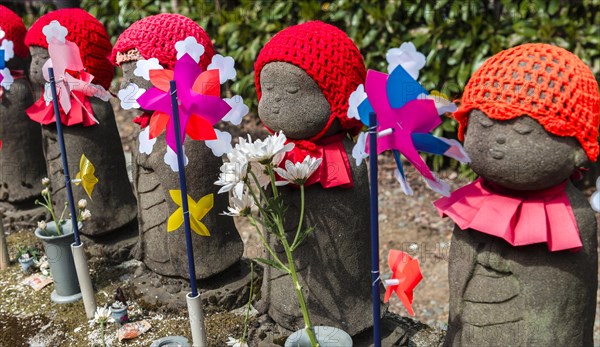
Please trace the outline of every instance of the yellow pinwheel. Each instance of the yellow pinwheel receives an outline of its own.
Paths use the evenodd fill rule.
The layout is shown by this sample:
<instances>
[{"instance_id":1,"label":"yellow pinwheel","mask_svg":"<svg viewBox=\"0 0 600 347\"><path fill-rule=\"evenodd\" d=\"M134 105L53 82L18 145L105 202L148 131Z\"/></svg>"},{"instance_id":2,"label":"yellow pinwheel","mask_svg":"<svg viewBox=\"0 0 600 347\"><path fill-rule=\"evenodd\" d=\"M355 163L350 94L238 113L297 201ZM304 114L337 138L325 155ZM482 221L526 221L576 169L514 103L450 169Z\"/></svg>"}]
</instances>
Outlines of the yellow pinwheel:
<instances>
[{"instance_id":1,"label":"yellow pinwheel","mask_svg":"<svg viewBox=\"0 0 600 347\"><path fill-rule=\"evenodd\" d=\"M90 199L95 185L99 182L98 178L94 175L95 171L95 167L84 154L82 154L79 167L80 171L76 175L75 180L72 181L77 185L81 184Z\"/></svg>"},{"instance_id":2,"label":"yellow pinwheel","mask_svg":"<svg viewBox=\"0 0 600 347\"><path fill-rule=\"evenodd\" d=\"M214 194L211 193L203 197L196 203L189 195L187 195L191 229L200 236L210 236L210 232L207 228L201 221L206 215L214 206ZM178 229L184 223L184 218L182 204L182 195L180 190L170 190L170 195L173 201L179 208L171 214L168 220L167 231L171 232Z\"/></svg>"}]
</instances>

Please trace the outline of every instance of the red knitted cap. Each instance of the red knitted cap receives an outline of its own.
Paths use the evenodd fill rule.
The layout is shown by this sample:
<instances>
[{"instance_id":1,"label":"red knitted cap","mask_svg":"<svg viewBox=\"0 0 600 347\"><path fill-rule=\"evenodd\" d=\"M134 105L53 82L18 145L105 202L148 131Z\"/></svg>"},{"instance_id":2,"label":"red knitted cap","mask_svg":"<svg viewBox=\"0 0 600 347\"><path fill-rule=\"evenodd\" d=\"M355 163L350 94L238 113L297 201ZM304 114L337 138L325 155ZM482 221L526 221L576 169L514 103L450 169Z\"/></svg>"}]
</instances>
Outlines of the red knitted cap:
<instances>
[{"instance_id":1,"label":"red knitted cap","mask_svg":"<svg viewBox=\"0 0 600 347\"><path fill-rule=\"evenodd\" d=\"M178 14L159 14L144 18L134 23L121 34L117 40L111 54L111 60L114 64L118 65L124 62L138 59L118 59L118 53L124 54L133 49L137 49L139 53L144 59L157 58L162 66L169 69L173 69L177 59L176 58L177 52L175 48L175 43L181 41L190 36L194 37L198 42L204 46L205 51L200 60L200 65L203 70L209 65L214 54L214 50L213 45L208 35L201 26L185 16Z\"/></svg>"},{"instance_id":2,"label":"red knitted cap","mask_svg":"<svg viewBox=\"0 0 600 347\"><path fill-rule=\"evenodd\" d=\"M255 84L259 101L261 97L260 76L262 68L268 63L277 61L290 63L299 67L307 73L317 84L330 104L332 114L325 128L309 141L315 141L323 137L336 117L345 130L356 131L363 126L359 120L347 118L348 98L358 85L365 82L366 71L363 59L358 48L350 38L341 30L331 25L318 21L313 21L289 27L276 34L264 47L261 51L254 66L255 74Z\"/></svg>"},{"instance_id":3,"label":"red knitted cap","mask_svg":"<svg viewBox=\"0 0 600 347\"><path fill-rule=\"evenodd\" d=\"M0 5L0 30L4 31L5 35L4 38L0 38L0 45L4 39L11 40L14 45L14 54L25 59L29 56L29 52L24 43L25 35L27 31L22 19L16 14L5 6Z\"/></svg>"},{"instance_id":4,"label":"red knitted cap","mask_svg":"<svg viewBox=\"0 0 600 347\"><path fill-rule=\"evenodd\" d=\"M595 161L599 155L598 134L600 107L600 96L597 82L590 68L571 52L558 47L546 44L525 44L498 53L489 59L473 74L465 88L460 107L454 114L459 124L459 139L463 140L468 121L468 115L471 110L478 109L486 113L488 117L498 120L507 120L526 115L538 121L546 131L559 136L573 137L577 139L591 161Z\"/></svg>"},{"instance_id":5,"label":"red knitted cap","mask_svg":"<svg viewBox=\"0 0 600 347\"><path fill-rule=\"evenodd\" d=\"M42 31L43 27L49 24L51 21L56 20L63 26L67 28L68 32L66 39L73 42L79 47L82 60L87 71L95 77L93 83L96 83L108 89L114 76L114 68L108 58L112 47L109 37L103 25L89 13L81 9L71 8L53 11L39 18L30 28L25 38L25 43L28 47L33 46L37 46L48 49L48 44L46 38Z\"/></svg>"}]
</instances>

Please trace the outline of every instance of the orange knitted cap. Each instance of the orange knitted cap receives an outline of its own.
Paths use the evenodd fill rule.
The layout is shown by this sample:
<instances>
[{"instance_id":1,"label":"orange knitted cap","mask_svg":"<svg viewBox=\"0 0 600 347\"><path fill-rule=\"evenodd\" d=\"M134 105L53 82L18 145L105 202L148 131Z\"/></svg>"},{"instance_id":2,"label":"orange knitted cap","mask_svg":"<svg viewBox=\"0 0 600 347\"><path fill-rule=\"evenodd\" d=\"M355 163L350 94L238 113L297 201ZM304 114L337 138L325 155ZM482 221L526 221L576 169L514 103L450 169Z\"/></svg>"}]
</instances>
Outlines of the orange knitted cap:
<instances>
[{"instance_id":1,"label":"orange knitted cap","mask_svg":"<svg viewBox=\"0 0 600 347\"><path fill-rule=\"evenodd\" d=\"M42 31L45 26L49 24L52 20L56 20L63 26L67 28L68 32L66 39L75 43L79 47L82 60L85 67L94 77L93 83L97 83L107 89L109 88L114 75L114 68L108 57L111 51L112 47L109 37L102 23L100 22L85 10L73 8L52 11L41 17L31 26L26 35L25 40L26 47L37 46L47 49L48 45L46 38Z\"/></svg>"},{"instance_id":2,"label":"orange knitted cap","mask_svg":"<svg viewBox=\"0 0 600 347\"><path fill-rule=\"evenodd\" d=\"M489 118L500 120L508 120L524 115L533 118L541 124L547 132L560 136L573 137L577 139L591 161L596 161L599 153L598 136L600 105L600 96L597 83L591 69L570 51L547 44L524 44L498 53L489 59L475 72L466 85L459 109L453 114L459 124L459 139L463 140L468 121L468 115L471 110L478 109L486 113Z\"/></svg>"}]
</instances>

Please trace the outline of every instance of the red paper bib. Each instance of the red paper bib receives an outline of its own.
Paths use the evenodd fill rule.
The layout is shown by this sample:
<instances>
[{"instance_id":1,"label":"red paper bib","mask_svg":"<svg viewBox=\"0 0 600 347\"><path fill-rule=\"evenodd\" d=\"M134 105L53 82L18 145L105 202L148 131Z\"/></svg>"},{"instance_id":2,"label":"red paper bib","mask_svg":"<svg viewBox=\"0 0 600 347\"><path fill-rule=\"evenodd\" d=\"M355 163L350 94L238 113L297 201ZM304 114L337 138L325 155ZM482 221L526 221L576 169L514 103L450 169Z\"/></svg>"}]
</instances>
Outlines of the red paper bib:
<instances>
[{"instance_id":1,"label":"red paper bib","mask_svg":"<svg viewBox=\"0 0 600 347\"><path fill-rule=\"evenodd\" d=\"M577 251L581 249L582 245L577 224L569 201L565 191L567 181L553 187L541 191L518 192L505 189L479 178L474 182L455 191L450 196L439 199L434 204L442 217L450 217L463 231L468 228L494 236L502 238L514 246L520 246L546 242L550 251L557 251L568 250Z\"/></svg>"},{"instance_id":2,"label":"red paper bib","mask_svg":"<svg viewBox=\"0 0 600 347\"><path fill-rule=\"evenodd\" d=\"M302 140L296 141L288 139L288 143L295 143L295 148L287 153L280 164L283 168L287 159L294 163L301 162L308 156L322 159L322 162L318 169L311 175L305 184L305 187L319 182L323 188L331 188L335 187L348 188L353 188L353 183L352 174L350 165L343 142L346 132L326 137L314 142Z\"/></svg>"}]
</instances>

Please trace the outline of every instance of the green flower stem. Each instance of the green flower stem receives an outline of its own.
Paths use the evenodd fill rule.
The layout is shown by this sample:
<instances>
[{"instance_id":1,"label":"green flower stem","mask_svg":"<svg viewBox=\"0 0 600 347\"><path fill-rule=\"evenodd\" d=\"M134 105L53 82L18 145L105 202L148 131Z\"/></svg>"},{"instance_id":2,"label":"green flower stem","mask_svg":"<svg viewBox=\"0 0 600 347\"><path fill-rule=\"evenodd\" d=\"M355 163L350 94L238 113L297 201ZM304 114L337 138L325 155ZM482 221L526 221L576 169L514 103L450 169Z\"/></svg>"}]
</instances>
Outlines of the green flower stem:
<instances>
[{"instance_id":1,"label":"green flower stem","mask_svg":"<svg viewBox=\"0 0 600 347\"><path fill-rule=\"evenodd\" d=\"M315 336L306 303L302 292L302 288L299 282L293 258L292 251L288 242L285 236L282 241L284 247L288 262L290 272L296 293L300 306L305 324L305 330L313 347L319 347L319 343L317 341Z\"/></svg>"},{"instance_id":2,"label":"green flower stem","mask_svg":"<svg viewBox=\"0 0 600 347\"><path fill-rule=\"evenodd\" d=\"M300 184L301 200L301 208L298 226L294 240L292 243L291 249L294 250L298 246L297 244L302 227L304 218L305 208L305 188L303 183L301 186Z\"/></svg>"},{"instance_id":3,"label":"green flower stem","mask_svg":"<svg viewBox=\"0 0 600 347\"><path fill-rule=\"evenodd\" d=\"M257 223L253 216L249 215L248 217L251 223L255 228L263 244L267 250L271 255L276 262L287 272L290 273L290 269L286 266L281 261L276 255L274 251L271 247L266 240Z\"/></svg>"},{"instance_id":4,"label":"green flower stem","mask_svg":"<svg viewBox=\"0 0 600 347\"><path fill-rule=\"evenodd\" d=\"M105 324L103 321L101 324L101 334L102 346L105 347L106 347L105 336Z\"/></svg>"},{"instance_id":5,"label":"green flower stem","mask_svg":"<svg viewBox=\"0 0 600 347\"><path fill-rule=\"evenodd\" d=\"M275 175L274 168L272 163L271 163L265 166L268 174L270 178L272 188L274 197L277 198L279 196L277 186L275 180Z\"/></svg>"},{"instance_id":6,"label":"green flower stem","mask_svg":"<svg viewBox=\"0 0 600 347\"><path fill-rule=\"evenodd\" d=\"M250 289L249 298L246 311L244 323L244 329L242 337L239 341L246 342L247 338L247 330L249 317L251 306L253 294L253 280L254 282L253 274L254 276L253 264L254 264L251 260L251 264L250 285Z\"/></svg>"}]
</instances>

